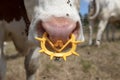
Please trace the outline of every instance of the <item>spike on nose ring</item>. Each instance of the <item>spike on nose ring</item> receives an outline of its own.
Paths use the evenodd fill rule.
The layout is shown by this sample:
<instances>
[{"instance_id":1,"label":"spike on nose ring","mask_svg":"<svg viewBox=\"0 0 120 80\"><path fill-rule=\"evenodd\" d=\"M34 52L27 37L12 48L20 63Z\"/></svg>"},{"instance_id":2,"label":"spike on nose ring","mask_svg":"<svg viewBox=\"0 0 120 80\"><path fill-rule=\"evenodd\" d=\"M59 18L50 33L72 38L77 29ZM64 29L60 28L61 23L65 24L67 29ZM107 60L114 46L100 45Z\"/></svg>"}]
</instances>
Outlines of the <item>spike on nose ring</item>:
<instances>
[{"instance_id":1,"label":"spike on nose ring","mask_svg":"<svg viewBox=\"0 0 120 80\"><path fill-rule=\"evenodd\" d=\"M48 55L49 55L51 60L55 57L60 57L64 59L66 62L66 57L67 57L73 54L77 56L78 56L80 55L76 52L77 44L78 44L84 41L77 41L76 42L75 37L72 33L71 36L71 37L64 45L62 40L55 41L57 42L54 44L47 38L47 33L45 32L42 37L43 38L36 37L35 39L41 42L40 43L41 50L39 50L40 53L44 53ZM67 52L61 52L71 43L72 44L71 49ZM54 52L51 51L47 49L45 44L47 43L45 42L48 42L54 51ZM59 49L56 47L61 47Z\"/></svg>"}]
</instances>

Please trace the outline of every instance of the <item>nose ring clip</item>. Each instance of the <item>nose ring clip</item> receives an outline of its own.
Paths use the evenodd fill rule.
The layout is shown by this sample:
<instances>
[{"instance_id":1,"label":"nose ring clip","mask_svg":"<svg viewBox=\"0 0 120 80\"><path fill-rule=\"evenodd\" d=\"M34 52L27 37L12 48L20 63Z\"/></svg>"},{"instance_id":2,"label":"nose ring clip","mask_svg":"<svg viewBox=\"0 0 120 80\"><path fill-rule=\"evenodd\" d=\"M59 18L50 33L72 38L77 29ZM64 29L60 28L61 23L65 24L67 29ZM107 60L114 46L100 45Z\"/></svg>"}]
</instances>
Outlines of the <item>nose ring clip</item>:
<instances>
[{"instance_id":1,"label":"nose ring clip","mask_svg":"<svg viewBox=\"0 0 120 80\"><path fill-rule=\"evenodd\" d=\"M71 38L64 44L63 44L62 40L55 41L57 42L54 44L47 38L47 33L45 32L42 37L43 38L36 37L35 39L39 41L40 43L41 50L39 50L40 53L44 53L48 55L49 55L51 60L54 58L52 57L58 57L63 58L66 62L66 57L67 57L73 54L77 56L78 56L80 55L76 52L77 44L78 44L84 41L76 41L74 34L71 34ZM47 49L45 45L46 43L47 42L48 42L54 51L54 52L51 51ZM66 52L62 52L67 46L67 45L71 43L71 45L72 45L70 50ZM59 49L57 48L59 45L60 48Z\"/></svg>"}]
</instances>

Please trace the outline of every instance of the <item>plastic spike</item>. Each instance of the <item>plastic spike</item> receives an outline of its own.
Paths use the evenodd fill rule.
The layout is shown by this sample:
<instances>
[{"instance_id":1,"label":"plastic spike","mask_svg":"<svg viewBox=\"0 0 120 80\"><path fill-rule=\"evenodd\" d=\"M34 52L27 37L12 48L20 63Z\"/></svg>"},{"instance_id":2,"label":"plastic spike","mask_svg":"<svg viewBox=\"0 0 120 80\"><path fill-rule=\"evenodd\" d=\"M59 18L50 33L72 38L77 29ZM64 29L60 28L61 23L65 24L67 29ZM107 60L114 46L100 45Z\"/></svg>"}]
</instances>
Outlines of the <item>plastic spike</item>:
<instances>
[{"instance_id":1,"label":"plastic spike","mask_svg":"<svg viewBox=\"0 0 120 80\"><path fill-rule=\"evenodd\" d=\"M50 56L50 60L52 60L54 56L54 55L51 54Z\"/></svg>"},{"instance_id":2,"label":"plastic spike","mask_svg":"<svg viewBox=\"0 0 120 80\"><path fill-rule=\"evenodd\" d=\"M37 40L42 41L44 39L36 37L34 38Z\"/></svg>"},{"instance_id":3,"label":"plastic spike","mask_svg":"<svg viewBox=\"0 0 120 80\"><path fill-rule=\"evenodd\" d=\"M65 62L66 60L66 56L64 54L63 58Z\"/></svg>"},{"instance_id":4,"label":"plastic spike","mask_svg":"<svg viewBox=\"0 0 120 80\"><path fill-rule=\"evenodd\" d=\"M85 41L73 41L73 43L78 44L83 42Z\"/></svg>"},{"instance_id":5,"label":"plastic spike","mask_svg":"<svg viewBox=\"0 0 120 80\"><path fill-rule=\"evenodd\" d=\"M39 50L40 53L45 51L43 50Z\"/></svg>"},{"instance_id":6,"label":"plastic spike","mask_svg":"<svg viewBox=\"0 0 120 80\"><path fill-rule=\"evenodd\" d=\"M80 55L76 52L73 52L74 55L78 56Z\"/></svg>"}]
</instances>

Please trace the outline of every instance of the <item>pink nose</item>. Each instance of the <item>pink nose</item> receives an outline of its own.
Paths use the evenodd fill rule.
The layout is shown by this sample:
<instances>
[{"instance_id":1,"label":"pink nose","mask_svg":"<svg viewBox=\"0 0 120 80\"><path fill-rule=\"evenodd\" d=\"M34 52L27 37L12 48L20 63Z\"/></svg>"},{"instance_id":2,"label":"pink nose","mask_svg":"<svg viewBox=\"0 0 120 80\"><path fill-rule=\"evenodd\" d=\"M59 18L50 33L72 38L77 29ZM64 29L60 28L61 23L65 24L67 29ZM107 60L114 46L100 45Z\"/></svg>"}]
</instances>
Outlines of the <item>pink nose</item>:
<instances>
[{"instance_id":1,"label":"pink nose","mask_svg":"<svg viewBox=\"0 0 120 80\"><path fill-rule=\"evenodd\" d=\"M56 42L58 40L63 40L61 41L66 42L69 38L70 35L76 27L76 22L69 18L61 17L52 17L47 20L42 22L43 27L48 34L50 39L52 42Z\"/></svg>"}]
</instances>

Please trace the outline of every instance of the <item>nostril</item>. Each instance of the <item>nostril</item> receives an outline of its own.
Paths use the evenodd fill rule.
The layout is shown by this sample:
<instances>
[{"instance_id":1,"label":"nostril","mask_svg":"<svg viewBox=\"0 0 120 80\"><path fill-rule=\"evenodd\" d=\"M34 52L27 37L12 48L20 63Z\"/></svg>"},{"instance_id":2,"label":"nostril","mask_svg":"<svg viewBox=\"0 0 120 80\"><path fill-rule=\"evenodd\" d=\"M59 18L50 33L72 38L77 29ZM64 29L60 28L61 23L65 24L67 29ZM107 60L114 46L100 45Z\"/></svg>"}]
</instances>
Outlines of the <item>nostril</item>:
<instances>
[{"instance_id":1,"label":"nostril","mask_svg":"<svg viewBox=\"0 0 120 80\"><path fill-rule=\"evenodd\" d=\"M42 24L43 22L41 20L37 22L39 23L36 24L36 28L35 29L38 35L42 35L45 31L45 29L44 29Z\"/></svg>"},{"instance_id":2,"label":"nostril","mask_svg":"<svg viewBox=\"0 0 120 80\"><path fill-rule=\"evenodd\" d=\"M77 20L76 25L76 27L74 29L72 33L74 34L76 38L78 38L80 31L80 24Z\"/></svg>"}]
</instances>

